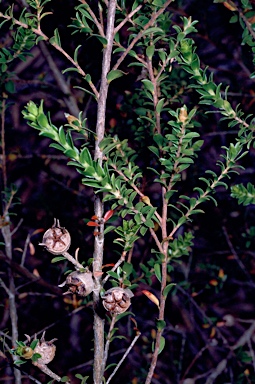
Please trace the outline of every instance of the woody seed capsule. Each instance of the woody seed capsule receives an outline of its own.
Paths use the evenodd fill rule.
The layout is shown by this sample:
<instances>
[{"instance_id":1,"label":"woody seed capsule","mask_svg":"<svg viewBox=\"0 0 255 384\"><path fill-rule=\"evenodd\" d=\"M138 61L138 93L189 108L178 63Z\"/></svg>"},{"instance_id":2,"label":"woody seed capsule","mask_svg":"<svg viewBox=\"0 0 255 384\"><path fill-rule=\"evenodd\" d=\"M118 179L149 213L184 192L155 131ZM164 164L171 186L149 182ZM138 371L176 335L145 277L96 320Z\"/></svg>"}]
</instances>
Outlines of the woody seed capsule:
<instances>
[{"instance_id":1,"label":"woody seed capsule","mask_svg":"<svg viewBox=\"0 0 255 384\"><path fill-rule=\"evenodd\" d=\"M113 314L119 314L124 312L130 307L131 303L131 302L130 298L133 297L133 293L128 289L124 289L119 287L114 287L106 291L102 297L102 301L104 308L108 311Z\"/></svg>"},{"instance_id":2,"label":"woody seed capsule","mask_svg":"<svg viewBox=\"0 0 255 384\"><path fill-rule=\"evenodd\" d=\"M42 242L38 245L44 246L47 250L49 252L55 255L59 255L62 254L68 250L70 246L71 242L71 238L70 234L65 228L60 226L59 220L54 219L54 223L53 226L44 233Z\"/></svg>"},{"instance_id":3,"label":"woody seed capsule","mask_svg":"<svg viewBox=\"0 0 255 384\"><path fill-rule=\"evenodd\" d=\"M43 335L36 347L35 346L34 353L38 353L42 356L36 361L36 363L41 364L47 364L52 361L55 356L56 348L56 347L53 343L53 342L58 339L54 339L50 341L45 341L44 337L44 333Z\"/></svg>"},{"instance_id":4,"label":"woody seed capsule","mask_svg":"<svg viewBox=\"0 0 255 384\"><path fill-rule=\"evenodd\" d=\"M94 282L91 271L80 272L78 271L74 271L68 275L64 283L63 283L58 286L62 287L66 285L68 287L68 291L63 294L75 293L79 295L84 297L88 295L93 291L94 287Z\"/></svg>"}]
</instances>

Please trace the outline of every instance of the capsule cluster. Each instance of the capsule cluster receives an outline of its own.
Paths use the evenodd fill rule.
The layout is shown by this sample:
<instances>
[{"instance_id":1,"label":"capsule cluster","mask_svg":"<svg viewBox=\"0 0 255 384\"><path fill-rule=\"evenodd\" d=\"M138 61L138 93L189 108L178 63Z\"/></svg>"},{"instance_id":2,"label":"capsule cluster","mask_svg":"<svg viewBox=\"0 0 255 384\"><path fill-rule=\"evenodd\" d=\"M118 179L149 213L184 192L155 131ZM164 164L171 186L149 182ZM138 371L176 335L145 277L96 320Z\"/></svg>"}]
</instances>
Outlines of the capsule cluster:
<instances>
[{"instance_id":1,"label":"capsule cluster","mask_svg":"<svg viewBox=\"0 0 255 384\"><path fill-rule=\"evenodd\" d=\"M69 233L65 228L60 226L59 220L55 219L53 226L44 233L42 243L39 244L43 246L51 253L57 255L63 254L65 252L69 249L71 242L71 238ZM66 279L59 287L67 286L68 290L63 294L76 294L83 297L85 297L95 290L95 285L92 273L87 268L83 271L75 271L69 274ZM126 311L130 307L133 294L130 290L119 287L113 287L103 293L101 297L104 308L112 314L120 314Z\"/></svg>"}]
</instances>

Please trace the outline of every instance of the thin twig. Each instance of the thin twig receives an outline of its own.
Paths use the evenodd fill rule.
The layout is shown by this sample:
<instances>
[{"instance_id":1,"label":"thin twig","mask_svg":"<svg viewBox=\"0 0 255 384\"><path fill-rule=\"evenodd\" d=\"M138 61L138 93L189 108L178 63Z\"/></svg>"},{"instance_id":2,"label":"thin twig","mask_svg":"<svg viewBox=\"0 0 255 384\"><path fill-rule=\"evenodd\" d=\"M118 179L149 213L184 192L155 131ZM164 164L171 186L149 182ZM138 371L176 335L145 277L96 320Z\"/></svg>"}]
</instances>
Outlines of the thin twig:
<instances>
[{"instance_id":1,"label":"thin twig","mask_svg":"<svg viewBox=\"0 0 255 384\"><path fill-rule=\"evenodd\" d=\"M255 41L255 33L252 27L250 22L247 19L243 12L239 9L238 10L239 14L241 18L244 22L249 32Z\"/></svg>"},{"instance_id":2,"label":"thin twig","mask_svg":"<svg viewBox=\"0 0 255 384\"><path fill-rule=\"evenodd\" d=\"M164 12L167 7L173 0L167 0L163 7L159 9L156 13L154 13L149 21L137 35L126 49L126 50L121 56L118 60L116 64L114 65L113 70L116 70L128 54L132 49L136 43L140 40L146 30L153 25L153 24L160 15Z\"/></svg>"},{"instance_id":3,"label":"thin twig","mask_svg":"<svg viewBox=\"0 0 255 384\"><path fill-rule=\"evenodd\" d=\"M6 190L7 186L7 179L6 164L6 160L5 141L5 118L6 100L6 96L8 95L2 95L3 97L1 115L1 137L2 155L2 165L3 183L3 189Z\"/></svg>"},{"instance_id":4,"label":"thin twig","mask_svg":"<svg viewBox=\"0 0 255 384\"><path fill-rule=\"evenodd\" d=\"M134 14L138 12L142 7L143 6L142 4L138 6L125 17L125 19L121 20L123 21L119 23L117 27L115 27L114 34L116 34L125 24L125 23L129 21L132 22L131 18L132 18Z\"/></svg>"},{"instance_id":5,"label":"thin twig","mask_svg":"<svg viewBox=\"0 0 255 384\"><path fill-rule=\"evenodd\" d=\"M13 296L12 295L12 292L10 290L6 285L2 279L1 277L0 280L0 287L1 285L6 292L9 297Z\"/></svg>"},{"instance_id":6,"label":"thin twig","mask_svg":"<svg viewBox=\"0 0 255 384\"><path fill-rule=\"evenodd\" d=\"M105 35L102 22L100 23L97 18L96 16L88 4L87 1L83 0L80 0L82 4L85 4L86 6L86 10L90 15L92 17L95 24L98 30L100 35L105 38Z\"/></svg>"},{"instance_id":7,"label":"thin twig","mask_svg":"<svg viewBox=\"0 0 255 384\"><path fill-rule=\"evenodd\" d=\"M68 260L76 267L79 269L84 269L84 266L77 261L79 260L77 260L71 255L67 252L63 252L62 255Z\"/></svg>"},{"instance_id":8,"label":"thin twig","mask_svg":"<svg viewBox=\"0 0 255 384\"><path fill-rule=\"evenodd\" d=\"M13 346L18 338L18 320L16 303L15 298L16 291L14 277L11 269L8 267L8 272L9 284L8 288L9 306L10 317L11 321L12 337ZM9 208L14 195L14 191L11 191L11 195L8 202L6 202L3 208L3 216L6 223L1 229L2 235L4 239L5 250L7 257L11 262L12 258L12 237L10 227ZM2 151L2 159L3 163L2 167L3 171L3 179L4 189L8 188L7 187L6 158L5 145L5 112L6 106L5 99L4 97L2 104L2 111L1 116L2 120L1 129ZM18 369L14 369L15 384L21 384L21 374ZM13 356L13 361L17 360L18 356Z\"/></svg>"},{"instance_id":9,"label":"thin twig","mask_svg":"<svg viewBox=\"0 0 255 384\"><path fill-rule=\"evenodd\" d=\"M26 256L29 243L30 243L30 238L31 238L30 234L28 234L25 242L24 249L22 253L21 261L20 265L23 266L24 266Z\"/></svg>"},{"instance_id":10,"label":"thin twig","mask_svg":"<svg viewBox=\"0 0 255 384\"><path fill-rule=\"evenodd\" d=\"M233 245L227 232L227 230L225 226L222 227L225 238L230 250L231 251L233 256L241 270L248 280L254 284L250 275L247 270L245 266L239 257Z\"/></svg>"},{"instance_id":11,"label":"thin twig","mask_svg":"<svg viewBox=\"0 0 255 384\"><path fill-rule=\"evenodd\" d=\"M180 356L179 359L178 368L177 372L176 377L178 384L180 381L180 377L182 369L182 365L184 360L184 354L186 342L187 339L185 334L185 337L182 333L182 339L181 348L179 356Z\"/></svg>"},{"instance_id":12,"label":"thin twig","mask_svg":"<svg viewBox=\"0 0 255 384\"><path fill-rule=\"evenodd\" d=\"M126 255L126 251L123 251L120 258L117 262L117 264L116 262L111 270L111 272L114 272L125 260ZM110 277L109 273L102 281L102 286L107 282Z\"/></svg>"},{"instance_id":13,"label":"thin twig","mask_svg":"<svg viewBox=\"0 0 255 384\"><path fill-rule=\"evenodd\" d=\"M76 371L80 369L85 367L90 366L93 364L93 360L91 360L93 359L89 360L81 364L74 366L70 368L69 367L69 372ZM124 353L126 350L126 348L123 348L121 349L111 353L111 357Z\"/></svg>"},{"instance_id":14,"label":"thin twig","mask_svg":"<svg viewBox=\"0 0 255 384\"><path fill-rule=\"evenodd\" d=\"M50 284L44 280L42 278L35 275L28 270L12 260L11 260L5 255L1 252L0 253L0 261L1 263L5 262L10 268L21 276L25 277L26 279L30 280L30 283L36 283L47 288L47 290L51 291L52 292L56 295L62 295L62 293L61 289Z\"/></svg>"},{"instance_id":15,"label":"thin twig","mask_svg":"<svg viewBox=\"0 0 255 384\"><path fill-rule=\"evenodd\" d=\"M139 332L138 331L135 337L129 347L126 351L122 358L117 365L112 373L109 377L107 381L106 380L106 384L110 384L109 383L114 376L117 371L122 363L125 359L129 353L140 336L142 334Z\"/></svg>"},{"instance_id":16,"label":"thin twig","mask_svg":"<svg viewBox=\"0 0 255 384\"><path fill-rule=\"evenodd\" d=\"M148 71L149 77L152 83L154 88L153 95L153 102L156 125L155 130L156 128L157 133L161 134L160 114L161 113L157 112L158 96L158 84L157 80L154 75L154 69L152 63L152 59L147 58L147 65L146 67Z\"/></svg>"},{"instance_id":17,"label":"thin twig","mask_svg":"<svg viewBox=\"0 0 255 384\"><path fill-rule=\"evenodd\" d=\"M118 174L122 176L125 181L134 189L141 198L144 198L145 196L133 182L129 179L126 176L120 169L118 169L116 165L112 163L111 166ZM158 212L156 211L155 210L155 215L158 219L161 224L162 219Z\"/></svg>"},{"instance_id":18,"label":"thin twig","mask_svg":"<svg viewBox=\"0 0 255 384\"><path fill-rule=\"evenodd\" d=\"M33 362L33 365L37 367L44 373L53 379L59 382L61 381L61 377L56 374L47 367L47 365L38 363L39 362ZM66 381L66 383L70 383L70 381Z\"/></svg>"},{"instance_id":19,"label":"thin twig","mask_svg":"<svg viewBox=\"0 0 255 384\"><path fill-rule=\"evenodd\" d=\"M20 366L15 366L15 369L20 371L21 374L27 379L29 379L37 384L42 384L42 382L33 377L33 376L22 370ZM13 364L7 357L5 354L1 353L1 358L5 360L6 362L6 364L11 365ZM2 379L0 379L0 381L6 382L6 377ZM0 330L0 334L4 334L1 332ZM7 337L7 335L3 335L6 337ZM9 347L8 349L10 349Z\"/></svg>"},{"instance_id":20,"label":"thin twig","mask_svg":"<svg viewBox=\"0 0 255 384\"><path fill-rule=\"evenodd\" d=\"M73 58L60 46L56 43L54 42L50 42L50 38L41 31L40 29L36 28L31 28L32 32L33 32L37 35L43 37L43 40L48 41L54 48L60 52L72 63L74 67L76 67L79 73L85 78L86 74L77 62L75 62ZM30 27L26 24L17 20L17 19L11 17L0 12L0 17L10 21L15 24L21 26L26 29L30 29ZM99 95L99 94L96 88L92 82L90 80L89 84L96 98L98 99Z\"/></svg>"},{"instance_id":21,"label":"thin twig","mask_svg":"<svg viewBox=\"0 0 255 384\"><path fill-rule=\"evenodd\" d=\"M186 369L182 377L181 383L183 383L183 381L189 372L190 370L198 359L201 357L204 352L204 351L208 349L208 345L205 345L204 347L200 349L200 350L193 359L189 365Z\"/></svg>"},{"instance_id":22,"label":"thin twig","mask_svg":"<svg viewBox=\"0 0 255 384\"><path fill-rule=\"evenodd\" d=\"M65 78L60 71L52 57L46 45L42 40L39 44L41 50L53 74L57 84L60 90L63 92L64 96L64 100L67 107L68 107L69 113L77 117L79 116L79 109L75 98L72 94L70 88L70 86L66 83L66 79Z\"/></svg>"},{"instance_id":23,"label":"thin twig","mask_svg":"<svg viewBox=\"0 0 255 384\"><path fill-rule=\"evenodd\" d=\"M228 360L233 356L233 351L243 346L250 341L252 336L253 336L255 329L255 320L250 327L244 333L235 344L231 348L230 346L230 351L224 360L221 360L218 365L214 368L212 372L207 379L205 384L213 384L216 379L223 373L227 365Z\"/></svg>"},{"instance_id":24,"label":"thin twig","mask_svg":"<svg viewBox=\"0 0 255 384\"><path fill-rule=\"evenodd\" d=\"M108 356L109 350L112 334L113 329L116 322L116 320L117 314L113 314L107 337L106 336L106 341L105 345L104 354L103 368L105 371L105 368Z\"/></svg>"},{"instance_id":25,"label":"thin twig","mask_svg":"<svg viewBox=\"0 0 255 384\"><path fill-rule=\"evenodd\" d=\"M11 232L11 236L13 236L17 231L20 227L23 222L23 219L21 218L16 226Z\"/></svg>"}]
</instances>

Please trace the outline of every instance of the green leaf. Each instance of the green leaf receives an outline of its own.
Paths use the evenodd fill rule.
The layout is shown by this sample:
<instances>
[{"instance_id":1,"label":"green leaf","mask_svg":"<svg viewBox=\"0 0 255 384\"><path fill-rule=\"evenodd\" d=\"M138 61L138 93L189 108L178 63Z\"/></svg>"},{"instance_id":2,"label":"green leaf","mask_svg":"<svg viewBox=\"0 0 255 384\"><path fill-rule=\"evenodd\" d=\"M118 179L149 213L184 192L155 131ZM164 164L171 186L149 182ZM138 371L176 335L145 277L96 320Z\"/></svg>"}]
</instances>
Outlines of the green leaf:
<instances>
[{"instance_id":1,"label":"green leaf","mask_svg":"<svg viewBox=\"0 0 255 384\"><path fill-rule=\"evenodd\" d=\"M54 263L65 260L67 259L63 256L58 256L54 258L51 260L51 263Z\"/></svg>"},{"instance_id":2,"label":"green leaf","mask_svg":"<svg viewBox=\"0 0 255 384\"><path fill-rule=\"evenodd\" d=\"M166 297L167 297L167 296L171 290L176 284L177 283L171 283L169 284L164 288L163 292L163 296Z\"/></svg>"},{"instance_id":3,"label":"green leaf","mask_svg":"<svg viewBox=\"0 0 255 384\"><path fill-rule=\"evenodd\" d=\"M159 100L156 107L156 112L160 114L164 105L165 98L163 98Z\"/></svg>"},{"instance_id":4,"label":"green leaf","mask_svg":"<svg viewBox=\"0 0 255 384\"><path fill-rule=\"evenodd\" d=\"M66 141L65 132L63 127L62 125L59 129L59 139L60 143L64 146L66 145Z\"/></svg>"},{"instance_id":5,"label":"green leaf","mask_svg":"<svg viewBox=\"0 0 255 384\"><path fill-rule=\"evenodd\" d=\"M181 157L183 158L178 159L178 162L184 164L192 164L194 162L191 158L185 157Z\"/></svg>"},{"instance_id":6,"label":"green leaf","mask_svg":"<svg viewBox=\"0 0 255 384\"><path fill-rule=\"evenodd\" d=\"M154 268L155 274L157 278L159 281L160 282L162 281L161 270L161 265L157 263L154 265Z\"/></svg>"},{"instance_id":7,"label":"green leaf","mask_svg":"<svg viewBox=\"0 0 255 384\"><path fill-rule=\"evenodd\" d=\"M85 74L87 75L83 78L89 83L91 82L91 75L89 74ZM85 90L82 88L81 88L81 89Z\"/></svg>"},{"instance_id":8,"label":"green leaf","mask_svg":"<svg viewBox=\"0 0 255 384\"><path fill-rule=\"evenodd\" d=\"M163 350L165 346L165 338L162 336L161 336L160 340L159 353L158 351L159 355Z\"/></svg>"},{"instance_id":9,"label":"green leaf","mask_svg":"<svg viewBox=\"0 0 255 384\"><path fill-rule=\"evenodd\" d=\"M117 279L118 281L119 277L119 276L116 272L112 271L107 271L107 274L115 279Z\"/></svg>"},{"instance_id":10,"label":"green leaf","mask_svg":"<svg viewBox=\"0 0 255 384\"><path fill-rule=\"evenodd\" d=\"M25 347L26 345L24 342L20 341L15 340L17 341L16 342L17 346Z\"/></svg>"},{"instance_id":11,"label":"green leaf","mask_svg":"<svg viewBox=\"0 0 255 384\"><path fill-rule=\"evenodd\" d=\"M150 28L149 28L143 32L143 35L146 35L156 33L160 33L164 34L164 31L160 28L156 27L152 27Z\"/></svg>"},{"instance_id":12,"label":"green leaf","mask_svg":"<svg viewBox=\"0 0 255 384\"><path fill-rule=\"evenodd\" d=\"M36 353L34 353L31 359L32 361L36 361L43 356L40 355L42 354Z\"/></svg>"},{"instance_id":13,"label":"green leaf","mask_svg":"<svg viewBox=\"0 0 255 384\"><path fill-rule=\"evenodd\" d=\"M15 86L14 82L10 80L11 81L7 81L5 84L5 88L7 92L11 93L11 94L15 92Z\"/></svg>"},{"instance_id":14,"label":"green leaf","mask_svg":"<svg viewBox=\"0 0 255 384\"><path fill-rule=\"evenodd\" d=\"M159 350L158 354L160 354L163 350L165 346L165 338L162 336L161 335L160 341ZM153 342L152 346L152 350L154 353L155 347L155 342Z\"/></svg>"},{"instance_id":15,"label":"green leaf","mask_svg":"<svg viewBox=\"0 0 255 384\"><path fill-rule=\"evenodd\" d=\"M144 224L149 228L154 228L154 222L152 220L148 219L149 220L146 220Z\"/></svg>"},{"instance_id":16,"label":"green leaf","mask_svg":"<svg viewBox=\"0 0 255 384\"><path fill-rule=\"evenodd\" d=\"M78 68L70 67L68 68L67 68L61 72L64 74L70 71L78 72L79 74L79 69Z\"/></svg>"},{"instance_id":17,"label":"green leaf","mask_svg":"<svg viewBox=\"0 0 255 384\"><path fill-rule=\"evenodd\" d=\"M61 47L61 42L59 34L57 27L54 31L54 36L51 38L50 38L49 42L53 45L59 45L57 46Z\"/></svg>"},{"instance_id":18,"label":"green leaf","mask_svg":"<svg viewBox=\"0 0 255 384\"><path fill-rule=\"evenodd\" d=\"M143 226L140 228L140 232L143 237L146 233L148 229L148 228Z\"/></svg>"},{"instance_id":19,"label":"green leaf","mask_svg":"<svg viewBox=\"0 0 255 384\"><path fill-rule=\"evenodd\" d=\"M166 326L166 322L164 320L160 320L156 319L156 326L159 331L162 331Z\"/></svg>"},{"instance_id":20,"label":"green leaf","mask_svg":"<svg viewBox=\"0 0 255 384\"><path fill-rule=\"evenodd\" d=\"M104 234L106 234L110 232L116 228L115 226L107 226L104 231Z\"/></svg>"},{"instance_id":21,"label":"green leaf","mask_svg":"<svg viewBox=\"0 0 255 384\"><path fill-rule=\"evenodd\" d=\"M154 6L163 7L165 3L165 0L154 0L152 3Z\"/></svg>"},{"instance_id":22,"label":"green leaf","mask_svg":"<svg viewBox=\"0 0 255 384\"><path fill-rule=\"evenodd\" d=\"M236 23L238 20L238 15L234 15L230 18L229 23Z\"/></svg>"},{"instance_id":23,"label":"green leaf","mask_svg":"<svg viewBox=\"0 0 255 384\"><path fill-rule=\"evenodd\" d=\"M143 79L142 81L144 85L144 87L148 90L153 94L154 92L154 88L153 84L150 80L146 79Z\"/></svg>"},{"instance_id":24,"label":"green leaf","mask_svg":"<svg viewBox=\"0 0 255 384\"><path fill-rule=\"evenodd\" d=\"M77 154L75 150L71 149L68 149L64 151L65 156L70 157L68 158L76 159L78 155Z\"/></svg>"},{"instance_id":25,"label":"green leaf","mask_svg":"<svg viewBox=\"0 0 255 384\"><path fill-rule=\"evenodd\" d=\"M159 154L159 149L153 146L148 146L148 149L152 152L158 157L159 157L160 153Z\"/></svg>"},{"instance_id":26,"label":"green leaf","mask_svg":"<svg viewBox=\"0 0 255 384\"><path fill-rule=\"evenodd\" d=\"M22 360L15 360L14 363L16 365L20 365L26 363L26 361Z\"/></svg>"},{"instance_id":27,"label":"green leaf","mask_svg":"<svg viewBox=\"0 0 255 384\"><path fill-rule=\"evenodd\" d=\"M80 47L82 47L82 45L78 45L76 49L75 48L74 56L74 60L77 64L78 52Z\"/></svg>"},{"instance_id":28,"label":"green leaf","mask_svg":"<svg viewBox=\"0 0 255 384\"><path fill-rule=\"evenodd\" d=\"M157 144L160 148L161 147L163 146L165 141L164 137L160 134L155 134L153 137L153 139Z\"/></svg>"},{"instance_id":29,"label":"green leaf","mask_svg":"<svg viewBox=\"0 0 255 384\"><path fill-rule=\"evenodd\" d=\"M52 132L41 131L39 134L41 136L47 137L53 140L57 139L56 138L54 133Z\"/></svg>"},{"instance_id":30,"label":"green leaf","mask_svg":"<svg viewBox=\"0 0 255 384\"><path fill-rule=\"evenodd\" d=\"M103 36L96 34L91 35L95 37L102 43L103 47L106 47L108 42L106 38L102 37Z\"/></svg>"},{"instance_id":31,"label":"green leaf","mask_svg":"<svg viewBox=\"0 0 255 384\"><path fill-rule=\"evenodd\" d=\"M108 365L105 369L106 372L109 368L114 367L118 364L115 363L112 363Z\"/></svg>"},{"instance_id":32,"label":"green leaf","mask_svg":"<svg viewBox=\"0 0 255 384\"><path fill-rule=\"evenodd\" d=\"M155 46L153 45L149 45L146 49L146 54L149 59L150 60L151 60L154 54L155 50Z\"/></svg>"},{"instance_id":33,"label":"green leaf","mask_svg":"<svg viewBox=\"0 0 255 384\"><path fill-rule=\"evenodd\" d=\"M38 339L35 339L31 342L30 347L34 350L39 341Z\"/></svg>"},{"instance_id":34,"label":"green leaf","mask_svg":"<svg viewBox=\"0 0 255 384\"><path fill-rule=\"evenodd\" d=\"M61 382L66 382L70 380L68 376L64 376L61 378Z\"/></svg>"},{"instance_id":35,"label":"green leaf","mask_svg":"<svg viewBox=\"0 0 255 384\"><path fill-rule=\"evenodd\" d=\"M116 79L123 76L125 73L123 71L119 70L114 70L110 71L107 75L107 82L109 83L115 79Z\"/></svg>"},{"instance_id":36,"label":"green leaf","mask_svg":"<svg viewBox=\"0 0 255 384\"><path fill-rule=\"evenodd\" d=\"M83 148L80 154L79 161L80 159L81 164L85 165L89 165L92 166L93 162L91 155L88 149L88 148L84 147L86 148Z\"/></svg>"},{"instance_id":37,"label":"green leaf","mask_svg":"<svg viewBox=\"0 0 255 384\"><path fill-rule=\"evenodd\" d=\"M124 317L128 316L129 315L130 315L134 317L135 317L135 314L132 312L128 311L123 313L122 313L116 316L116 321L118 321Z\"/></svg>"},{"instance_id":38,"label":"green leaf","mask_svg":"<svg viewBox=\"0 0 255 384\"><path fill-rule=\"evenodd\" d=\"M53 148L55 148L63 152L64 150L64 148L59 144L55 143L51 143L49 146Z\"/></svg>"},{"instance_id":39,"label":"green leaf","mask_svg":"<svg viewBox=\"0 0 255 384\"><path fill-rule=\"evenodd\" d=\"M125 273L127 278L132 272L133 270L133 265L131 263L125 262L124 263L122 267L122 268Z\"/></svg>"}]
</instances>

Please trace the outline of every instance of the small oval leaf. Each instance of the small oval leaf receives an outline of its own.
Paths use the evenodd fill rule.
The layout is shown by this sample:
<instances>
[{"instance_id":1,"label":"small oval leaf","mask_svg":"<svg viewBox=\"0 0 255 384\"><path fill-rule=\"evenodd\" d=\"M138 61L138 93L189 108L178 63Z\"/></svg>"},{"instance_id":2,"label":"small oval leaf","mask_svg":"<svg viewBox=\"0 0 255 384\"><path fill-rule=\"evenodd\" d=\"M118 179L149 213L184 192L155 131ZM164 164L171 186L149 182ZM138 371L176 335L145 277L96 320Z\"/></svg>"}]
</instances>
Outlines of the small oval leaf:
<instances>
[{"instance_id":1,"label":"small oval leaf","mask_svg":"<svg viewBox=\"0 0 255 384\"><path fill-rule=\"evenodd\" d=\"M108 83L109 83L115 79L116 79L124 75L124 72L120 70L114 70L110 71L107 75L107 79Z\"/></svg>"},{"instance_id":2,"label":"small oval leaf","mask_svg":"<svg viewBox=\"0 0 255 384\"><path fill-rule=\"evenodd\" d=\"M176 284L177 283L172 283L168 284L164 289L163 292L163 296L166 297L167 297L167 296L170 291Z\"/></svg>"},{"instance_id":3,"label":"small oval leaf","mask_svg":"<svg viewBox=\"0 0 255 384\"><path fill-rule=\"evenodd\" d=\"M148 297L150 301L151 300L158 308L159 306L159 301L157 297L153 294L147 290L142 290L142 293Z\"/></svg>"},{"instance_id":4,"label":"small oval leaf","mask_svg":"<svg viewBox=\"0 0 255 384\"><path fill-rule=\"evenodd\" d=\"M161 268L160 264L156 263L154 266L155 276L156 274L156 276L159 281L160 283L162 279L161 274Z\"/></svg>"}]
</instances>

